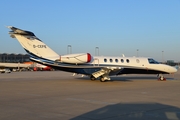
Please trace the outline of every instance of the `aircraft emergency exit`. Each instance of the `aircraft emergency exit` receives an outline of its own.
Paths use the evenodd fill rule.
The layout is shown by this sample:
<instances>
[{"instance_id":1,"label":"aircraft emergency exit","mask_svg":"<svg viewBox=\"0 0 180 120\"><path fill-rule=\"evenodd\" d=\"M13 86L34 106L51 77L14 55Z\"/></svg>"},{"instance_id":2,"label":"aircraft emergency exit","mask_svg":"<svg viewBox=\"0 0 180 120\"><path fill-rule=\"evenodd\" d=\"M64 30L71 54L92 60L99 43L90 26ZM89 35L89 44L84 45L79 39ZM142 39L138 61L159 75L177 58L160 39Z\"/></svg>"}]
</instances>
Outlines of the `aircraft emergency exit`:
<instances>
[{"instance_id":1,"label":"aircraft emergency exit","mask_svg":"<svg viewBox=\"0 0 180 120\"><path fill-rule=\"evenodd\" d=\"M20 29L12 26L8 26L11 30L9 33L12 38L16 38L25 50L30 56L30 60L50 67L56 69L68 72L76 73L77 74L81 74L89 76L91 80L96 80L94 79L100 78L100 81L103 82L106 80L110 80L110 76L114 75L131 74L158 74L160 80L165 80L165 79L162 74L172 74L178 71L173 67L163 64L161 64L153 59L154 58L138 57L127 57L123 56L123 57L101 56L93 56L89 53L79 53L75 54L59 55L46 45L43 41L36 37L34 33L29 31L23 30Z\"/></svg>"}]
</instances>

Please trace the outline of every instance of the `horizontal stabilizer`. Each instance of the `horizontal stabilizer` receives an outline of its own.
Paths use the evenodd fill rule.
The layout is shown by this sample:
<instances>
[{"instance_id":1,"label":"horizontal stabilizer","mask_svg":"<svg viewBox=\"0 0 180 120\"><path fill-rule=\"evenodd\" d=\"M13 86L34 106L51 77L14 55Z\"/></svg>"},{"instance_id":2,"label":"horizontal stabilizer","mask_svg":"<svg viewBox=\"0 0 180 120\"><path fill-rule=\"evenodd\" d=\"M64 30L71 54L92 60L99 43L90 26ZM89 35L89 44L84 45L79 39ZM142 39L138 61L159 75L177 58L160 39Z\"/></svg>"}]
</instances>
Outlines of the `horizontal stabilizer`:
<instances>
[{"instance_id":1,"label":"horizontal stabilizer","mask_svg":"<svg viewBox=\"0 0 180 120\"><path fill-rule=\"evenodd\" d=\"M7 26L8 28L12 30L12 31L9 32L9 34L18 34L22 35L35 36L33 32L22 30L18 28L11 26Z\"/></svg>"}]
</instances>

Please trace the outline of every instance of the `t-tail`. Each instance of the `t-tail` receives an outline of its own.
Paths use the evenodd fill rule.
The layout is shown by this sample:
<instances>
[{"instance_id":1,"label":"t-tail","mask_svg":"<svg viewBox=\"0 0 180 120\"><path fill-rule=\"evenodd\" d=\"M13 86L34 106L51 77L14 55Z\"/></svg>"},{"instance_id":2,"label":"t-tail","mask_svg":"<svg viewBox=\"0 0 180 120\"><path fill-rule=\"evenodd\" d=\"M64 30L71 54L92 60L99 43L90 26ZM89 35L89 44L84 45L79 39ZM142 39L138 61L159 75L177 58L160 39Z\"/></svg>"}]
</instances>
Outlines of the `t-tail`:
<instances>
[{"instance_id":1,"label":"t-tail","mask_svg":"<svg viewBox=\"0 0 180 120\"><path fill-rule=\"evenodd\" d=\"M59 59L59 55L55 52L39 39L35 36L35 34L29 31L22 30L18 28L11 26L9 26L7 27L13 31L10 31L9 34L10 34L12 38L16 38L25 50L30 56L31 58L40 59L56 60Z\"/></svg>"}]
</instances>

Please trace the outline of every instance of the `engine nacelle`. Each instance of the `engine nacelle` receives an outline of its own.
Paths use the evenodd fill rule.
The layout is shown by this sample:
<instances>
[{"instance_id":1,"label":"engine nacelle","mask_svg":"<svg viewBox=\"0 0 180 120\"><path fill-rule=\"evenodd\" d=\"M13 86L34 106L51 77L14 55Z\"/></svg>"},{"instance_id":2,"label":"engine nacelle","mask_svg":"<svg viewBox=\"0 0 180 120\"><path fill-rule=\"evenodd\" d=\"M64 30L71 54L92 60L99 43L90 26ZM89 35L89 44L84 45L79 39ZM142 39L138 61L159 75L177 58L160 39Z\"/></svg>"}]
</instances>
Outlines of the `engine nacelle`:
<instances>
[{"instance_id":1,"label":"engine nacelle","mask_svg":"<svg viewBox=\"0 0 180 120\"><path fill-rule=\"evenodd\" d=\"M92 56L88 53L82 53L78 54L70 54L62 56L61 56L59 61L61 62L75 64L81 64L90 62L92 60Z\"/></svg>"}]
</instances>

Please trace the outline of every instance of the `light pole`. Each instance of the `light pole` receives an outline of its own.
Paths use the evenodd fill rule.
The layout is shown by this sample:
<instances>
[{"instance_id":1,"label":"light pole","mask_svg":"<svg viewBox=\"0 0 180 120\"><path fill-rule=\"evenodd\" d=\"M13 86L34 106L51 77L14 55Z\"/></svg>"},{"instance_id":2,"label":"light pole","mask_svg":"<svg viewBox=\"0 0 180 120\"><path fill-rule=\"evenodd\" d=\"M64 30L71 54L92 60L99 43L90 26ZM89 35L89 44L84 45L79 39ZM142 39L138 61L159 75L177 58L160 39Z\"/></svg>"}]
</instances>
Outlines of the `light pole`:
<instances>
[{"instance_id":1,"label":"light pole","mask_svg":"<svg viewBox=\"0 0 180 120\"><path fill-rule=\"evenodd\" d=\"M99 56L99 47L95 47L95 55Z\"/></svg>"},{"instance_id":2,"label":"light pole","mask_svg":"<svg viewBox=\"0 0 180 120\"><path fill-rule=\"evenodd\" d=\"M72 52L72 47L73 46L69 45L67 47L67 54L71 54ZM69 50L70 50L70 51L69 52Z\"/></svg>"},{"instance_id":3,"label":"light pole","mask_svg":"<svg viewBox=\"0 0 180 120\"><path fill-rule=\"evenodd\" d=\"M137 57L139 57L139 52L138 54L139 50L138 48L137 51Z\"/></svg>"},{"instance_id":4,"label":"light pole","mask_svg":"<svg viewBox=\"0 0 180 120\"><path fill-rule=\"evenodd\" d=\"M164 63L164 51L162 51L162 63Z\"/></svg>"}]
</instances>

